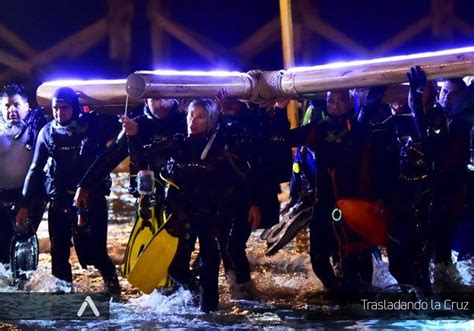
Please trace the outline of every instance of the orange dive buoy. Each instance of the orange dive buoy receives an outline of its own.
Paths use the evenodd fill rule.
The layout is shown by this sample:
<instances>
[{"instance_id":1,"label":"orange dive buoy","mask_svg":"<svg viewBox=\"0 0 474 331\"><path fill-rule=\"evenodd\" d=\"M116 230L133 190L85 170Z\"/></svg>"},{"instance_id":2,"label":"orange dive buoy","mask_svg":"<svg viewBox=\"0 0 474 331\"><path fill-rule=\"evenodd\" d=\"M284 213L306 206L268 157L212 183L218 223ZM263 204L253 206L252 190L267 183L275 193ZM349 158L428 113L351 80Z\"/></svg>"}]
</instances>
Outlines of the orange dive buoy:
<instances>
[{"instance_id":1,"label":"orange dive buoy","mask_svg":"<svg viewBox=\"0 0 474 331\"><path fill-rule=\"evenodd\" d=\"M387 231L387 217L386 213L375 213L376 204L365 200L353 199L339 199L336 204L342 213L342 218L345 224L351 228L355 232L371 244L383 245L386 243Z\"/></svg>"}]
</instances>

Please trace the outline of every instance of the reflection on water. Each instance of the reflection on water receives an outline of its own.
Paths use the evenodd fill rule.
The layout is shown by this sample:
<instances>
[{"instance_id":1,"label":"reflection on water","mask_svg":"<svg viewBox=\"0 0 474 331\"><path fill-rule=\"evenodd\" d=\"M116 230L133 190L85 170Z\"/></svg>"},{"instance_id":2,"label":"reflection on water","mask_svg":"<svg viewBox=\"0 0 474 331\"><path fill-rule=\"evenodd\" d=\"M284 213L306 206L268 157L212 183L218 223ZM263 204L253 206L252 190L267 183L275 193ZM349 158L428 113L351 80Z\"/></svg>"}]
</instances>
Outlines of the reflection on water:
<instances>
[{"instance_id":1,"label":"reflection on water","mask_svg":"<svg viewBox=\"0 0 474 331\"><path fill-rule=\"evenodd\" d=\"M123 290L122 302L110 304L110 320L104 321L12 321L0 323L1 326L10 327L15 326L25 328L121 328L207 328L223 327L235 329L242 328L314 328L321 327L339 329L345 328L350 329L377 330L381 328L400 329L417 328L474 330L474 321L453 320L449 321L433 320L380 320L369 317L361 321L321 321L324 316L339 308L334 305L322 304L316 299L322 290L321 284L312 271L309 256L305 253L297 253L294 242L272 257L265 257L265 244L259 240L259 233L254 233L249 243L248 254L252 267L252 276L257 288L257 301L231 301L229 293L229 288L222 271L219 282L221 297L220 312L204 315L192 304L193 300L189 291L179 290L168 297L156 292L149 295L143 295L128 284L126 280L120 279ZM121 263L132 224L134 199L126 192L126 176L117 176L115 180L114 190L109 203L117 212L110 214L109 239L109 252L113 261L117 264ZM24 287L25 291L36 292L54 291L56 279L51 276L48 236L46 222L43 222L38 233L40 244L40 261L38 270L34 272ZM75 290L79 292L102 291L102 279L95 268L81 269L72 248L71 253L71 262L73 269ZM454 264L464 283L470 287L474 286L473 273L473 258ZM386 286L393 282L388 271L386 260L375 264L377 283L373 285ZM10 285L11 272L0 263L0 291L7 292L19 290Z\"/></svg>"},{"instance_id":2,"label":"reflection on water","mask_svg":"<svg viewBox=\"0 0 474 331\"><path fill-rule=\"evenodd\" d=\"M89 329L130 327L147 329L168 328L199 328L206 329L219 327L236 329L261 328L315 328L322 327L332 329L348 329L377 330L382 328L399 329L415 329L424 328L443 330L449 329L456 330L472 330L474 326L474 321L450 320L385 320L367 319L360 321L334 320L326 321L314 318L314 311L312 307L305 309L292 309L290 303L286 306L266 303L246 301L223 304L220 311L212 314L204 314L190 304L191 296L188 291L179 291L169 298L157 293L130 300L126 303L112 303L110 320L104 321L22 321L8 324L24 327L38 328L85 328Z\"/></svg>"}]
</instances>

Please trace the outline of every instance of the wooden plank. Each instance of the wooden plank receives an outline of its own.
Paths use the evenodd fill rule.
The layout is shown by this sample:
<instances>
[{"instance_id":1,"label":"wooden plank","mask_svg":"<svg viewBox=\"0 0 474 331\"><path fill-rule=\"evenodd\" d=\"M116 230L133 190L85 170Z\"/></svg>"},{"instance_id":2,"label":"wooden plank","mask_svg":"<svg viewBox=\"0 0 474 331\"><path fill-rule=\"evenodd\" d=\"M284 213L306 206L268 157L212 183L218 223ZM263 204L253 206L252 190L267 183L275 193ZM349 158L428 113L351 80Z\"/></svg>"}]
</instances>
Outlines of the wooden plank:
<instances>
[{"instance_id":1,"label":"wooden plank","mask_svg":"<svg viewBox=\"0 0 474 331\"><path fill-rule=\"evenodd\" d=\"M311 32L305 24L300 24L299 37L301 43L300 58L301 63L307 64L312 63L318 58L318 50L320 49L320 45L321 37ZM306 11L311 10L311 14L315 17L319 17L319 10L317 6L319 1L315 1L312 4L306 1L298 1L295 3L297 12L301 19Z\"/></svg>"},{"instance_id":2,"label":"wooden plank","mask_svg":"<svg viewBox=\"0 0 474 331\"><path fill-rule=\"evenodd\" d=\"M131 50L131 24L134 14L134 3L130 0L108 0L109 10L108 16L109 30L109 58L116 60L121 60L122 64L127 64L130 58Z\"/></svg>"},{"instance_id":3,"label":"wooden plank","mask_svg":"<svg viewBox=\"0 0 474 331\"><path fill-rule=\"evenodd\" d=\"M62 80L46 82L42 83L37 89L36 95L38 104L43 107L49 107L51 104L51 100L54 93L59 87L67 86L73 89L78 95L79 101L81 104L90 106L93 108L121 107L123 109L126 102L126 98L127 96L125 88L126 79L118 79L116 80ZM128 103L130 105L142 104L144 100L129 98Z\"/></svg>"},{"instance_id":4,"label":"wooden plank","mask_svg":"<svg viewBox=\"0 0 474 331\"><path fill-rule=\"evenodd\" d=\"M32 68L31 64L16 57L16 56L12 55L7 52L0 50L0 63L5 65L20 72L27 74L30 73L30 72Z\"/></svg>"},{"instance_id":5,"label":"wooden plank","mask_svg":"<svg viewBox=\"0 0 474 331\"><path fill-rule=\"evenodd\" d=\"M211 63L215 63L219 61L220 57L219 52L215 50L218 50L222 48L217 45L213 45L212 43L201 36L197 37L195 33L183 27L163 16L155 12L150 14L152 22L156 25L160 27L187 46L206 59ZM225 52L221 52L221 54Z\"/></svg>"},{"instance_id":6,"label":"wooden plank","mask_svg":"<svg viewBox=\"0 0 474 331\"><path fill-rule=\"evenodd\" d=\"M11 80L18 75L18 71L13 69L8 69L6 70L0 74L0 82L10 81ZM27 74L22 73L25 75Z\"/></svg>"},{"instance_id":7,"label":"wooden plank","mask_svg":"<svg viewBox=\"0 0 474 331\"><path fill-rule=\"evenodd\" d=\"M304 68L299 68L282 73L281 84L281 91L286 95L300 95L340 88L365 87L379 85L398 84L407 81L406 73L412 67L419 65L425 70L428 80L443 78L461 77L474 74L474 47L463 48L434 52L423 53L361 61L355 61L343 63L337 63Z\"/></svg>"},{"instance_id":8,"label":"wooden plank","mask_svg":"<svg viewBox=\"0 0 474 331\"><path fill-rule=\"evenodd\" d=\"M81 31L76 33L57 43L48 49L40 52L40 53L32 58L29 62L36 66L48 63L57 58L66 54L73 56L79 56L107 37L108 31L108 23L106 18L103 18L87 27Z\"/></svg>"},{"instance_id":9,"label":"wooden plank","mask_svg":"<svg viewBox=\"0 0 474 331\"><path fill-rule=\"evenodd\" d=\"M194 73L179 71L158 72L146 71L134 73L127 78L126 86L127 94L136 98L158 97L163 98L176 97L181 98L207 97L214 96L220 89L225 88L229 89L229 96L253 101L262 102L282 97L306 97L314 93L336 89L377 86L382 85L399 84L407 81L407 72L411 67L419 65L425 70L428 80L443 78L461 77L474 74L474 47L464 48L394 57L380 58L369 60L334 63L310 67L303 67L274 71L264 71L257 75L251 76L245 73L227 72L206 72Z\"/></svg>"},{"instance_id":10,"label":"wooden plank","mask_svg":"<svg viewBox=\"0 0 474 331\"><path fill-rule=\"evenodd\" d=\"M151 42L152 56L153 68L156 69L165 65L165 63L169 57L170 52L169 45L169 38L166 34L164 30L155 24L155 22L152 18L152 13L160 13L164 16L169 16L169 8L166 1L161 0L148 0L148 17L150 21L150 28Z\"/></svg>"},{"instance_id":11,"label":"wooden plank","mask_svg":"<svg viewBox=\"0 0 474 331\"><path fill-rule=\"evenodd\" d=\"M108 26L107 19L103 18L87 27L81 31L57 43L48 49L41 52L28 60L27 64L34 67L46 64L50 62L58 57L66 55L75 56L79 56L84 53L93 46L103 40L108 35ZM9 79L15 75L15 71L8 70L0 74L0 81L4 81Z\"/></svg>"},{"instance_id":12,"label":"wooden plank","mask_svg":"<svg viewBox=\"0 0 474 331\"><path fill-rule=\"evenodd\" d=\"M373 52L374 55L381 55L386 54L403 44L407 41L413 38L431 25L431 17L428 15L418 20L414 23L398 33L396 35L380 44Z\"/></svg>"},{"instance_id":13,"label":"wooden plank","mask_svg":"<svg viewBox=\"0 0 474 331\"><path fill-rule=\"evenodd\" d=\"M300 51L296 53L298 57L301 64L309 64L314 62L318 57L319 51L321 48L321 37L311 32L306 26L301 24L299 32L301 37L299 37L301 45Z\"/></svg>"},{"instance_id":14,"label":"wooden plank","mask_svg":"<svg viewBox=\"0 0 474 331\"><path fill-rule=\"evenodd\" d=\"M30 47L27 43L16 34L12 31L6 27L2 25L0 25L0 38L6 41L7 42L25 56L30 57L34 56L35 52L36 52L34 48Z\"/></svg>"},{"instance_id":15,"label":"wooden plank","mask_svg":"<svg viewBox=\"0 0 474 331\"><path fill-rule=\"evenodd\" d=\"M432 31L433 36L438 39L449 40L452 38L453 25L454 11L454 5L453 0L431 0Z\"/></svg>"},{"instance_id":16,"label":"wooden plank","mask_svg":"<svg viewBox=\"0 0 474 331\"><path fill-rule=\"evenodd\" d=\"M312 19L305 14L304 21L310 30L324 38L357 55L363 56L367 56L370 54L369 50L332 26L321 19Z\"/></svg>"},{"instance_id":17,"label":"wooden plank","mask_svg":"<svg viewBox=\"0 0 474 331\"><path fill-rule=\"evenodd\" d=\"M301 12L303 21L310 30L324 38L357 55L366 56L370 54L370 52L367 48L356 42L348 36L332 26L320 18L318 13L314 11L311 5L311 2L307 0L299 0L303 3L299 5L301 5L306 9Z\"/></svg>"},{"instance_id":18,"label":"wooden plank","mask_svg":"<svg viewBox=\"0 0 474 331\"><path fill-rule=\"evenodd\" d=\"M249 97L248 93L251 91L254 81L250 75L244 73L217 71L210 72L163 70L165 71L156 70L158 71L138 71L128 76L127 81L125 85L127 94L131 97L139 99L144 98L169 98L170 96L184 98L192 98L201 97L214 98L220 90L224 88L228 90L228 96L232 98Z\"/></svg>"},{"instance_id":19,"label":"wooden plank","mask_svg":"<svg viewBox=\"0 0 474 331\"><path fill-rule=\"evenodd\" d=\"M280 8L281 28L282 48L284 63L284 67L287 69L295 66L294 53L293 26L291 4L291 0L280 0ZM288 112L287 113L291 128L295 128L299 126L298 111L298 105L296 101L292 100L287 107Z\"/></svg>"},{"instance_id":20,"label":"wooden plank","mask_svg":"<svg viewBox=\"0 0 474 331\"><path fill-rule=\"evenodd\" d=\"M284 63L285 68L294 67L294 53L293 30L293 26L291 4L291 0L280 0L280 13L281 29L282 47Z\"/></svg>"},{"instance_id":21,"label":"wooden plank","mask_svg":"<svg viewBox=\"0 0 474 331\"><path fill-rule=\"evenodd\" d=\"M453 20L453 24L456 29L463 33L467 35L474 36L474 26L465 21L458 17L455 17Z\"/></svg>"},{"instance_id":22,"label":"wooden plank","mask_svg":"<svg viewBox=\"0 0 474 331\"><path fill-rule=\"evenodd\" d=\"M266 23L251 35L235 47L234 48L234 52L241 58L246 61L247 61L275 42L279 40L278 36L280 28L280 18L277 16Z\"/></svg>"}]
</instances>

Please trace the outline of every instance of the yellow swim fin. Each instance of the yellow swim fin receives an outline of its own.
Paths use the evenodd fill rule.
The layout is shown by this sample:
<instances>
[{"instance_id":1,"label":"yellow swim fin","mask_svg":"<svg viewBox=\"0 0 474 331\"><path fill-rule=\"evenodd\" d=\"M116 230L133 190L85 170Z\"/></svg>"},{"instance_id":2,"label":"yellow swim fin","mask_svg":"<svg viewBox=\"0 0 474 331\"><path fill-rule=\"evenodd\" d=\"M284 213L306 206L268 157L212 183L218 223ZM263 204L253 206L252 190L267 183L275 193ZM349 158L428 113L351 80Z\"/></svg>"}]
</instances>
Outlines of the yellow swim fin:
<instances>
[{"instance_id":1,"label":"yellow swim fin","mask_svg":"<svg viewBox=\"0 0 474 331\"><path fill-rule=\"evenodd\" d=\"M168 269L175 256L178 246L179 238L175 237L169 233L165 223L154 236L139 256L132 268L128 274L128 281L143 292L149 294L158 287L162 286L168 282Z\"/></svg>"},{"instance_id":2,"label":"yellow swim fin","mask_svg":"<svg viewBox=\"0 0 474 331\"><path fill-rule=\"evenodd\" d=\"M160 215L156 215L155 207L150 202L149 197L142 195L139 199L138 215L130 236L124 256L124 261L121 269L123 277L127 277L134 265L136 261L146 246L157 232L160 226L164 222L160 222Z\"/></svg>"}]
</instances>

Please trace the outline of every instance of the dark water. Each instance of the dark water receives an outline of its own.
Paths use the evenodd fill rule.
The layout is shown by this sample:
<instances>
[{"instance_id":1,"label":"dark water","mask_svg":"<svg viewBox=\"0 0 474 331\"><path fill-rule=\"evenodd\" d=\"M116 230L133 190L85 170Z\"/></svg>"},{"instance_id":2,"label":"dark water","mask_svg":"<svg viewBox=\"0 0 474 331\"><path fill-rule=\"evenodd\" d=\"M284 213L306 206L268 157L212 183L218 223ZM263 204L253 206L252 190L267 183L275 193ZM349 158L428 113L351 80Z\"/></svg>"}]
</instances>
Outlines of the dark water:
<instances>
[{"instance_id":1,"label":"dark water","mask_svg":"<svg viewBox=\"0 0 474 331\"><path fill-rule=\"evenodd\" d=\"M456 320L432 320L428 319L412 320L392 320L366 319L358 321L346 320L330 320L314 319L315 311L309 307L305 309L295 309L290 306L275 305L252 302L243 302L232 305L224 305L219 312L205 315L189 305L190 295L185 293L180 293L170 298L154 295L142 297L124 304L111 304L111 318L106 321L20 321L3 325L14 326L28 329L45 328L73 329L120 328L147 329L170 328L188 328L211 329L215 328L238 329L313 329L317 328L332 329L358 329L367 330L390 329L407 329L470 330L474 329L474 321Z\"/></svg>"},{"instance_id":2,"label":"dark water","mask_svg":"<svg viewBox=\"0 0 474 331\"><path fill-rule=\"evenodd\" d=\"M405 329L472 330L474 326L474 321L456 320L434 320L430 319L410 320L393 320L367 319L357 321L347 320L324 320L317 315L322 313L321 308L309 307L305 309L296 309L291 305L279 305L257 302L244 301L237 303L222 305L221 311L210 314L202 314L195 308L191 306L191 295L185 291L181 291L170 297L166 297L156 294L131 300L127 304L112 303L110 310L111 316L109 320L103 321L20 321L3 325L25 329L50 328L68 329L127 328L139 329L186 328L212 329L216 328L235 329L314 329L318 328L331 329L358 329L367 330L390 329ZM328 307L326 311L336 307Z\"/></svg>"},{"instance_id":3,"label":"dark water","mask_svg":"<svg viewBox=\"0 0 474 331\"><path fill-rule=\"evenodd\" d=\"M417 319L411 320L408 315L400 320L384 320L378 315L369 313L361 320L354 321L350 318L354 310L361 310L361 305L338 305L330 301L321 300L322 286L312 271L308 253L297 253L294 242L272 257L265 257L265 246L258 238L258 233L252 235L248 249L248 255L252 265L252 277L257 289L257 295L254 301L234 301L230 299L228 282L221 272L219 283L221 295L219 312L204 315L193 305L191 294L181 289L169 297L155 292L150 295L142 295L121 279L123 290L122 301L118 303L114 302L110 304L110 319L91 321L0 321L2 328L47 329L51 328L66 329L139 329L188 328L211 329L219 328L234 329L358 329L366 330L397 329L474 330L474 320L453 320L435 319L436 315L422 313L417 315ZM118 176L115 180L114 191L110 200L115 212L110 214L112 222L109 231L109 254L119 264L132 226L133 200L125 191L126 176ZM29 283L24 287L31 292L44 292L53 291L55 287L55 280L50 273L50 260L48 252L41 255L39 269L32 274ZM74 285L76 292L101 291L101 280L96 270L81 270L73 256ZM456 290L461 291L472 291L474 283L473 276L473 258L453 264L447 272L457 272L461 278ZM387 261L374 262L374 280L372 285L379 287L378 291L395 282L388 271ZM9 285L11 273L0 263L0 292L13 292L19 290ZM47 237L47 228L39 231L40 242Z\"/></svg>"},{"instance_id":4,"label":"dark water","mask_svg":"<svg viewBox=\"0 0 474 331\"><path fill-rule=\"evenodd\" d=\"M259 291L258 300L252 301L232 301L229 297L226 281L222 274L220 279L221 297L220 311L210 314L203 314L193 305L191 293L182 289L168 297L155 292L150 295L141 295L135 296L125 290L123 302L110 304L110 320L90 321L10 321L2 325L8 327L17 327L30 329L45 328L73 329L120 328L146 329L165 328L195 328L206 329L215 328L238 329L259 328L272 329L312 329L316 328L335 329L361 329L366 330L389 329L405 329L470 330L474 329L474 320L435 320L430 316L418 315L419 320L384 320L375 314L358 321L351 320L345 317L344 310L350 316L352 311L362 307L342 306L318 300L318 295L322 293L318 280L311 272L309 258L304 254L293 253L291 248L271 258L266 257L259 253L258 245L253 245L250 255L253 267L253 278ZM50 276L48 268L37 270L32 277L30 291L36 292L49 291L54 288L54 279ZM465 279L466 284L472 284L469 273L472 269L472 261L465 261L456 265ZM17 290L5 282L10 273L0 266L0 290L5 291ZM387 276L386 264L377 265L379 276ZM88 287L75 279L76 289L87 291ZM95 273L90 271L90 277L94 277Z\"/></svg>"}]
</instances>

